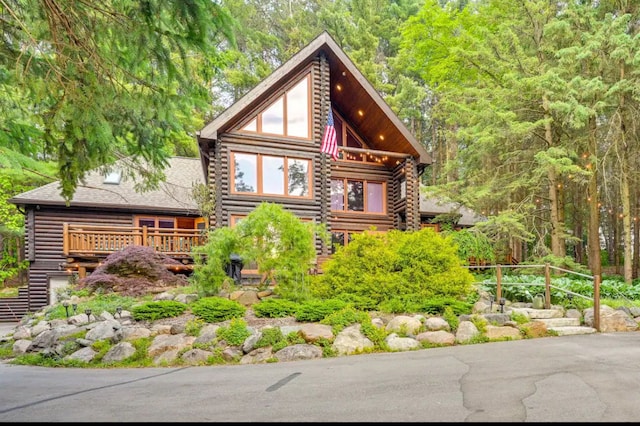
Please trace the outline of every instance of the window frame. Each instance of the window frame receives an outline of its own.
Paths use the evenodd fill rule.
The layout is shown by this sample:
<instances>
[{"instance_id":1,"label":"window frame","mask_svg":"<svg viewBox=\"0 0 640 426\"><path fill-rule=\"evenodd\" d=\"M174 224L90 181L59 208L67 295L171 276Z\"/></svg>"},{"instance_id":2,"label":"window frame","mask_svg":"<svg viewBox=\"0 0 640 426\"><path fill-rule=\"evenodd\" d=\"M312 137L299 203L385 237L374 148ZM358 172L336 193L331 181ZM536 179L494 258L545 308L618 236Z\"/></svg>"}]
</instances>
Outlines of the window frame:
<instances>
[{"instance_id":1,"label":"window frame","mask_svg":"<svg viewBox=\"0 0 640 426\"><path fill-rule=\"evenodd\" d=\"M261 134L271 136L276 136L289 138L298 140L313 141L313 124L312 105L313 97L311 81L311 72L307 72L304 76L286 88L279 96L272 98L270 102L263 107L257 115L252 115L251 118L240 126L239 132L253 134ZM287 94L306 79L307 85L307 137L301 136L289 135L288 129L289 125L288 114L288 98ZM264 111L268 110L272 105L280 100L282 99L283 134L266 132L262 130L263 124L262 118ZM245 128L254 121L256 122L256 130L249 130Z\"/></svg>"},{"instance_id":2,"label":"window frame","mask_svg":"<svg viewBox=\"0 0 640 426\"><path fill-rule=\"evenodd\" d=\"M343 183L343 202L344 208L341 210L334 210L332 204L331 207L331 212L350 214L382 215L383 216L388 214L387 195L388 197L387 185L387 181L381 181L365 179L356 179L344 177L345 178L335 178L331 178L331 186L333 186L333 181L337 181L341 180ZM364 211L352 211L348 209L348 181L354 181L363 182L363 201ZM382 212L368 212L368 189L367 187L369 183L382 185Z\"/></svg>"},{"instance_id":3,"label":"window frame","mask_svg":"<svg viewBox=\"0 0 640 426\"><path fill-rule=\"evenodd\" d=\"M247 195L273 197L281 197L293 199L309 199L313 198L313 163L312 159L285 155L278 155L266 153L260 153L241 151L230 151L229 155L230 185L230 193L236 195ZM256 155L256 191L252 192L236 191L236 173L235 154ZM283 173L284 183L284 194L264 193L263 172L263 157L273 157L282 159L284 167ZM304 196L289 194L289 160L295 160L307 162L307 173L308 195Z\"/></svg>"}]
</instances>

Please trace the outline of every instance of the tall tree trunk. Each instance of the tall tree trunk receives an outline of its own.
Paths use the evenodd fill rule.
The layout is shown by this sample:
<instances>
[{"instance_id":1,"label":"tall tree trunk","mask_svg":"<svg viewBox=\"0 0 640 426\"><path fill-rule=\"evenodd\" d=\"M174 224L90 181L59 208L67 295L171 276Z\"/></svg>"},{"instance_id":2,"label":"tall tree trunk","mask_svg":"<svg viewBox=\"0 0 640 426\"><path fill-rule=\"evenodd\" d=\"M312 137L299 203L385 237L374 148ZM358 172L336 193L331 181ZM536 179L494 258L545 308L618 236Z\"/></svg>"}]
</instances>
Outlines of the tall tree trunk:
<instances>
[{"instance_id":1,"label":"tall tree trunk","mask_svg":"<svg viewBox=\"0 0 640 426\"><path fill-rule=\"evenodd\" d=\"M622 203L623 236L624 258L624 265L623 270L625 282L631 284L633 279L632 274L632 250L631 227L631 206L629 182L629 174L630 168L629 161L629 148L626 137L625 112L625 97L623 92L620 96L620 120L618 132L618 145L622 152L620 156L621 160L621 165L620 194ZM620 81L624 80L625 76L625 68L623 62L620 69Z\"/></svg>"},{"instance_id":2,"label":"tall tree trunk","mask_svg":"<svg viewBox=\"0 0 640 426\"><path fill-rule=\"evenodd\" d=\"M564 215L559 212L564 209L559 191L560 182L555 169L551 165L548 170L550 210L551 232L551 250L553 255L559 257L564 257L566 254L566 249L564 237L564 225L561 220ZM549 102L547 97L543 95L543 108L545 112L545 138L548 147L553 147L553 138L551 124L551 117L548 113L549 109Z\"/></svg>"},{"instance_id":3,"label":"tall tree trunk","mask_svg":"<svg viewBox=\"0 0 640 426\"><path fill-rule=\"evenodd\" d=\"M599 227L600 229L599 202L597 183L598 172L597 171L597 134L596 121L595 117L591 117L589 121L589 134L590 168L592 173L588 185L589 220L588 229L588 257L589 267L594 277L601 275L600 242Z\"/></svg>"},{"instance_id":4,"label":"tall tree trunk","mask_svg":"<svg viewBox=\"0 0 640 426\"><path fill-rule=\"evenodd\" d=\"M451 125L448 134L451 136L447 138L447 146L446 150L447 162L447 183L455 182L458 178L458 172L456 164L457 153L458 149L457 136L457 125Z\"/></svg>"},{"instance_id":5,"label":"tall tree trunk","mask_svg":"<svg viewBox=\"0 0 640 426\"><path fill-rule=\"evenodd\" d=\"M636 192L636 206L634 214L633 223L633 258L632 275L633 279L638 278L639 265L640 261L640 226L637 215L639 209L638 204L638 200L640 200L640 193Z\"/></svg>"}]
</instances>

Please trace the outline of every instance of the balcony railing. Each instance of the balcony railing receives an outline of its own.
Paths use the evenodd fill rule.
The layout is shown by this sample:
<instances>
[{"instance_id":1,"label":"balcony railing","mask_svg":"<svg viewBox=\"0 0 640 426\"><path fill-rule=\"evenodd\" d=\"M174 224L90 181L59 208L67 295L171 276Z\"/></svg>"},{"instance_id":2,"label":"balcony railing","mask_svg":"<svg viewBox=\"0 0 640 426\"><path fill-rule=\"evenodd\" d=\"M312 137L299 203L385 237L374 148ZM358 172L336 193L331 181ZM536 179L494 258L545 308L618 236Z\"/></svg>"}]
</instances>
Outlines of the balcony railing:
<instances>
[{"instance_id":1,"label":"balcony railing","mask_svg":"<svg viewBox=\"0 0 640 426\"><path fill-rule=\"evenodd\" d=\"M106 255L121 250L130 245L147 246L153 247L157 251L172 257L190 257L193 248L204 244L206 239L206 233L199 229L159 228L144 227L111 226L76 225L65 223L63 227L63 251L66 256L97 256Z\"/></svg>"}]
</instances>

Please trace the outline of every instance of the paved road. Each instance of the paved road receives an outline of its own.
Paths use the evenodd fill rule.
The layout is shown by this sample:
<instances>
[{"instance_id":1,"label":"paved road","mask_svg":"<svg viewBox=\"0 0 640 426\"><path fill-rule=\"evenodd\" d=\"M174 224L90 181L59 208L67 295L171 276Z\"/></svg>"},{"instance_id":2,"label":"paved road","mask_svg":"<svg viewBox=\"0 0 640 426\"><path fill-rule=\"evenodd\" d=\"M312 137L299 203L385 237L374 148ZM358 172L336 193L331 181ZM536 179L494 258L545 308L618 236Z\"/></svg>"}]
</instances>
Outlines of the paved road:
<instances>
[{"instance_id":1,"label":"paved road","mask_svg":"<svg viewBox=\"0 0 640 426\"><path fill-rule=\"evenodd\" d=\"M227 365L204 367L123 369L66 369L0 364L0 422L125 422L406 422L636 422L640 417L640 331L540 338L527 340L466 345L398 353L372 354L314 360L252 365Z\"/></svg>"}]
</instances>

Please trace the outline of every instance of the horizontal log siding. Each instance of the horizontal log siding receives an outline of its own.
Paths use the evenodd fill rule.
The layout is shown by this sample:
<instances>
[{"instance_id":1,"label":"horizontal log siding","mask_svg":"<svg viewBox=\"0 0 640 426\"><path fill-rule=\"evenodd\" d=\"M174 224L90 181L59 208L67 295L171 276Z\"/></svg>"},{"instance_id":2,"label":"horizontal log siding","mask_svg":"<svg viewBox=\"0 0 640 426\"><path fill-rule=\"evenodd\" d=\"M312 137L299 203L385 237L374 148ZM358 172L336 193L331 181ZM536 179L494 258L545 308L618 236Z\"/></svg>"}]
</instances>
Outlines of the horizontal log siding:
<instances>
[{"instance_id":1,"label":"horizontal log siding","mask_svg":"<svg viewBox=\"0 0 640 426\"><path fill-rule=\"evenodd\" d=\"M65 210L58 208L42 208L34 211L34 238L33 251L34 259L29 268L29 311L36 311L48 304L48 275L54 272L59 274L58 265L67 259L63 253L63 222L79 224L104 225L126 225L131 226L133 222L133 214L109 213L94 211Z\"/></svg>"},{"instance_id":2,"label":"horizontal log siding","mask_svg":"<svg viewBox=\"0 0 640 426\"><path fill-rule=\"evenodd\" d=\"M253 211L260 203L265 201L279 204L300 218L310 219L318 223L326 223L326 219L322 217L321 204L327 202L327 195L323 196L323 191L328 191L326 179L322 171L322 155L319 149L324 129L321 116L321 100L320 63L318 59L311 67L299 72L299 76L311 71L313 123L312 127L313 139L309 141L265 135L236 132L228 132L221 135L216 145L219 149L214 151L216 168L209 170L210 182L216 182L216 207L215 227L229 226L232 215L246 215ZM311 182L312 198L305 199L299 198L231 193L231 152L243 152L286 156L310 160L312 169ZM320 239L316 239L316 251L321 254L323 248Z\"/></svg>"},{"instance_id":3,"label":"horizontal log siding","mask_svg":"<svg viewBox=\"0 0 640 426\"><path fill-rule=\"evenodd\" d=\"M28 288L24 287L18 289L19 292L17 297L4 298L0 298L0 322L15 322L20 320L29 312L29 305Z\"/></svg>"},{"instance_id":4,"label":"horizontal log siding","mask_svg":"<svg viewBox=\"0 0 640 426\"><path fill-rule=\"evenodd\" d=\"M394 223L394 228L403 230L406 226L406 209L407 203L406 197L401 199L400 196L400 183L401 179L405 178L404 171L404 165L405 164L401 163L394 168L392 178L394 183L393 188L394 188L394 192L392 196L393 203ZM401 222L400 218L400 214L404 214L405 220Z\"/></svg>"}]
</instances>

